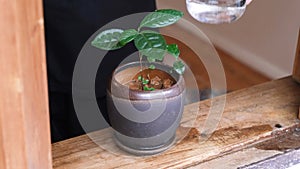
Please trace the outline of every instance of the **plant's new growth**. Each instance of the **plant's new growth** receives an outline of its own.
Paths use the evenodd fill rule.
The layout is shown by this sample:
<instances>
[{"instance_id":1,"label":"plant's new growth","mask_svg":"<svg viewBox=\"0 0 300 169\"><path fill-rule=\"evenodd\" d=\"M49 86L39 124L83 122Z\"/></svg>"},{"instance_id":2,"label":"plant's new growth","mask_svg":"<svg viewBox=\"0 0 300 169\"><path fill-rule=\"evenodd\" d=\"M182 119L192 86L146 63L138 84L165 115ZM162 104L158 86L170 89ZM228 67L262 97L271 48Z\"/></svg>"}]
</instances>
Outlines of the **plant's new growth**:
<instances>
[{"instance_id":1,"label":"plant's new growth","mask_svg":"<svg viewBox=\"0 0 300 169\"><path fill-rule=\"evenodd\" d=\"M142 60L142 57L145 56L149 62L162 61L166 53L170 53L176 60L173 65L174 70L178 72L179 74L183 74L185 69L184 65L179 59L180 52L176 44L167 44L164 38L160 33L150 30L140 30L143 28L158 28L167 26L176 23L184 14L180 11L169 9L164 9L160 10L157 10L147 15L141 22L137 30L133 29L124 30L120 29L112 29L106 30L97 35L92 42L92 46L105 50L113 50L118 49L124 46L128 43L133 41L136 47L140 53L140 60ZM153 65L151 68L154 69Z\"/></svg>"}]
</instances>

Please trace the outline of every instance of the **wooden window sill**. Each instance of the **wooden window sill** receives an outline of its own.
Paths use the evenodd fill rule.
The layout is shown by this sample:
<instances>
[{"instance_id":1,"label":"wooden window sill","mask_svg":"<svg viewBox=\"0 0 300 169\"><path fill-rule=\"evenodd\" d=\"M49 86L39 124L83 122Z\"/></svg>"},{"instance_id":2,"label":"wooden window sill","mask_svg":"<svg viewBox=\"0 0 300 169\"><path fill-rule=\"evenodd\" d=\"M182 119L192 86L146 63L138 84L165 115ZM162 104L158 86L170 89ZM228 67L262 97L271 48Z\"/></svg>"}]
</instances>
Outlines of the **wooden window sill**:
<instances>
[{"instance_id":1,"label":"wooden window sill","mask_svg":"<svg viewBox=\"0 0 300 169\"><path fill-rule=\"evenodd\" d=\"M227 94L226 104L222 118L217 128L210 138L205 141L201 141L200 130L207 116L210 106L211 100L206 100L186 106L183 118L188 118L189 113L193 113L199 106L200 110L199 115L188 135L178 144L169 150L156 156L143 157L129 156L123 156L124 152L120 151L116 148L115 150L120 152L118 154L114 154L104 149L96 144L86 135L81 136L52 144L53 164L54 168L131 168L185 168L201 164L210 160L221 158L225 155L240 151L254 145L260 144L276 137L285 131L299 126L300 122L297 117L300 103L300 84L296 83L290 76L279 80L272 81L259 85ZM99 135L99 141L102 145L114 147L109 128L91 133L94 135ZM224 97L224 95L216 98L217 99ZM179 130L184 127L180 126Z\"/></svg>"}]
</instances>

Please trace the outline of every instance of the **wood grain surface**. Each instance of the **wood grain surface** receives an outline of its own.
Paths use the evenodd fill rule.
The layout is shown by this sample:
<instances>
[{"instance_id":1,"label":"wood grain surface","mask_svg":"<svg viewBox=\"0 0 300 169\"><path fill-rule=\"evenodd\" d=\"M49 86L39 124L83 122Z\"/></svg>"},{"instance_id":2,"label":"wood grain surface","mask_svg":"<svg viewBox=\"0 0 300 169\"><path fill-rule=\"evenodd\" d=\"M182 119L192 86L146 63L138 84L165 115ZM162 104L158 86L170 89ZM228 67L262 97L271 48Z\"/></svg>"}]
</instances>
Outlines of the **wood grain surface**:
<instances>
[{"instance_id":1,"label":"wood grain surface","mask_svg":"<svg viewBox=\"0 0 300 169\"><path fill-rule=\"evenodd\" d=\"M53 160L53 167L58 169L79 168L184 168L194 166L207 161L221 157L225 155L273 138L275 132L290 128L299 124L299 120L297 118L298 108L300 104L300 85L289 77L283 79L269 82L249 88L230 93L222 96L185 106L184 115L180 126L178 130L177 136L183 139L170 149L163 153L155 156L139 157L129 155L121 151L116 147L112 138L111 129L106 129L94 132L88 135L81 136L53 144L52 146ZM213 102L216 103L224 99L227 95L224 111L220 122L211 120L213 126L218 123L218 126L211 136L206 138L207 132L202 130ZM217 104L217 109L222 107ZM280 124L281 128L277 128Z\"/></svg>"},{"instance_id":2,"label":"wood grain surface","mask_svg":"<svg viewBox=\"0 0 300 169\"><path fill-rule=\"evenodd\" d=\"M0 73L1 71L0 85L0 169L45 169L52 168L51 163L51 151L50 134L47 91L46 72L46 63L45 52L43 19L42 0L37 0L15 1L0 0L0 33Z\"/></svg>"},{"instance_id":3,"label":"wood grain surface","mask_svg":"<svg viewBox=\"0 0 300 169\"><path fill-rule=\"evenodd\" d=\"M293 78L300 83L300 30L299 28L298 41L297 47L296 51L294 64L293 73Z\"/></svg>"},{"instance_id":4,"label":"wood grain surface","mask_svg":"<svg viewBox=\"0 0 300 169\"><path fill-rule=\"evenodd\" d=\"M270 139L260 142L241 150L231 153L227 154L223 156L200 164L189 168L190 169L203 169L201 168L208 169L233 169L242 168L246 166L253 165L257 164L257 162L266 160L272 158L270 157L278 156L288 151L292 151L292 150L300 148L300 123L290 128L286 128L282 130L278 130L272 133L274 135Z\"/></svg>"}]
</instances>

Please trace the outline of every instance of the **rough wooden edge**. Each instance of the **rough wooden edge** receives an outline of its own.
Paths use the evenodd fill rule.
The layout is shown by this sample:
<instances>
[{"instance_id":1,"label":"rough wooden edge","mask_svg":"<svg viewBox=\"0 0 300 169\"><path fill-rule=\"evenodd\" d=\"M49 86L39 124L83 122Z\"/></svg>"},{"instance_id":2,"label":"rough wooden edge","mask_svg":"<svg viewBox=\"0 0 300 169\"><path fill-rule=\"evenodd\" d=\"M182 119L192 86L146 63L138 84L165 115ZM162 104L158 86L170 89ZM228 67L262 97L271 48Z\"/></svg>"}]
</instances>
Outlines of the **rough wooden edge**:
<instances>
[{"instance_id":1,"label":"rough wooden edge","mask_svg":"<svg viewBox=\"0 0 300 169\"><path fill-rule=\"evenodd\" d=\"M299 30L298 39L298 43L297 45L295 58L293 72L293 77L296 81L300 83L300 28Z\"/></svg>"},{"instance_id":2,"label":"rough wooden edge","mask_svg":"<svg viewBox=\"0 0 300 169\"><path fill-rule=\"evenodd\" d=\"M0 85L0 169L48 169L52 168L50 133L48 106L46 71L46 65L43 18L42 0L10 1L0 0L0 17L1 23L0 30L1 34L0 39L0 73L1 71Z\"/></svg>"}]
</instances>

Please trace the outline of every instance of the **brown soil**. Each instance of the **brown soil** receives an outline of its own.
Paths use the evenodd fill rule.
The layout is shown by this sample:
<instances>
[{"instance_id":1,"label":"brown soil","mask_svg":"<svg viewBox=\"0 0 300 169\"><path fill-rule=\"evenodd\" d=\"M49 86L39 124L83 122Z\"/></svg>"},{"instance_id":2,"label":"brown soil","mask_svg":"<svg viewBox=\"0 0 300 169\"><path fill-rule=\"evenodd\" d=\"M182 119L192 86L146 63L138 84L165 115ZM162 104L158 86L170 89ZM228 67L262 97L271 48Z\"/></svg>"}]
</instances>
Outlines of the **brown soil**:
<instances>
[{"instance_id":1,"label":"brown soil","mask_svg":"<svg viewBox=\"0 0 300 169\"><path fill-rule=\"evenodd\" d=\"M144 69L143 71L139 72L133 77L131 83L130 81L129 88L132 90L144 90L145 87L149 89L155 90L160 89L165 89L169 88L175 84L176 82L176 80L168 73L164 71L157 69Z\"/></svg>"}]
</instances>

